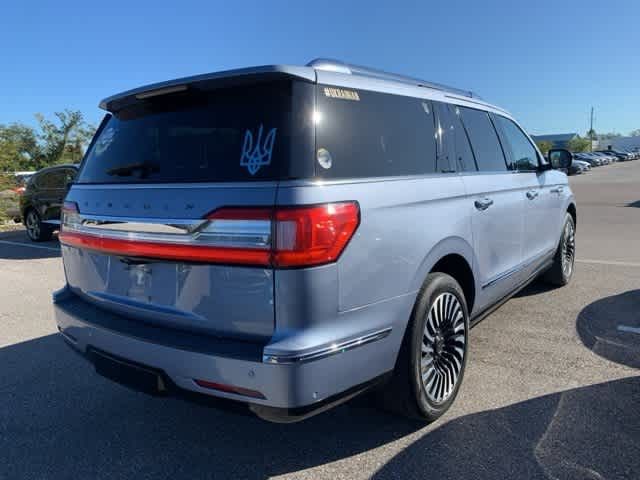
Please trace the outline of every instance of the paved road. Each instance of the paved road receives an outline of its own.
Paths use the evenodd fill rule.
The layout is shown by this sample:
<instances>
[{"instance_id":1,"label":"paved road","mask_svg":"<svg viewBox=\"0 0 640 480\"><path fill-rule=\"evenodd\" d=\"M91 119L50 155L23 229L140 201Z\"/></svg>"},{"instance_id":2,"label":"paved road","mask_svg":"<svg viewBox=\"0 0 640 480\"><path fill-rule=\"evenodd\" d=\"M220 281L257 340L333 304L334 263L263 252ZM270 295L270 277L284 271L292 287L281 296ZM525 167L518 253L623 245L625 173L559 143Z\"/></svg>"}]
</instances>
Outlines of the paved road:
<instances>
[{"instance_id":1,"label":"paved road","mask_svg":"<svg viewBox=\"0 0 640 480\"><path fill-rule=\"evenodd\" d=\"M599 168L589 174L570 179L579 203L578 234L578 260L574 282L566 288L554 291L536 283L472 330L470 361L461 393L451 412L435 424L425 427L370 409L365 398L299 424L276 425L175 400L151 398L114 385L94 375L90 367L70 352L56 335L50 311L50 293L64 282L56 241L32 249L21 232L0 234L0 479L31 478L272 478L345 479L374 477L378 479L441 478L469 479L560 478L591 479L640 478L640 179L640 161Z\"/></svg>"}]
</instances>

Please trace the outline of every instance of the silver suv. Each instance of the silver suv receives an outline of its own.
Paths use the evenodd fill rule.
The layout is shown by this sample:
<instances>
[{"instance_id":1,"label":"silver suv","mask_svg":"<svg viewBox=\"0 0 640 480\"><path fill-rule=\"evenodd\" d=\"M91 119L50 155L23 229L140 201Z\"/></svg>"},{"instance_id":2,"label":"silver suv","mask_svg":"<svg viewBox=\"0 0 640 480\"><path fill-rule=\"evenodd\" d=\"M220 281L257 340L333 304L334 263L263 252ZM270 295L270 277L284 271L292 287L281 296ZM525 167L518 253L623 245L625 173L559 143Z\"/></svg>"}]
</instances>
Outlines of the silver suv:
<instances>
[{"instance_id":1,"label":"silver suv","mask_svg":"<svg viewBox=\"0 0 640 480\"><path fill-rule=\"evenodd\" d=\"M106 99L99 105L107 111L65 201L60 237L67 285L54 294L56 321L64 339L94 364L98 373L126 385L155 394L197 394L240 402L264 419L295 422L374 387L382 404L403 414L432 421L449 409L460 387L468 355L469 328L539 275L560 286L572 278L575 247L576 206L564 171L571 166L571 153L552 149L548 164L526 133L507 112L466 91L331 60L316 60L304 67L267 66L196 76L138 88Z\"/></svg>"}]
</instances>

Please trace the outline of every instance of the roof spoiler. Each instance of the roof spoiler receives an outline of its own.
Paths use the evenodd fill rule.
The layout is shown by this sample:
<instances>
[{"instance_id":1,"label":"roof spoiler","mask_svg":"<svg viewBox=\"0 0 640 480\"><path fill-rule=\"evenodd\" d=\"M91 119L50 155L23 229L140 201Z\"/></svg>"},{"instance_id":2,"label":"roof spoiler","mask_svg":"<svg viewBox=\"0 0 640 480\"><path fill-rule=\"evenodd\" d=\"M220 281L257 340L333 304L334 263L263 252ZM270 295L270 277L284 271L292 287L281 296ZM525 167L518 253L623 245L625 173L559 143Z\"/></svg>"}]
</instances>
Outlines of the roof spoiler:
<instances>
[{"instance_id":1,"label":"roof spoiler","mask_svg":"<svg viewBox=\"0 0 640 480\"><path fill-rule=\"evenodd\" d=\"M220 86L226 84L231 84L254 81L258 78L294 77L309 81L315 82L315 72L311 69L306 67L279 65L270 65L230 70L180 78L168 81L151 84L123 92L104 99L99 103L99 108L112 112L137 101L184 91L196 86L203 88Z\"/></svg>"}]
</instances>

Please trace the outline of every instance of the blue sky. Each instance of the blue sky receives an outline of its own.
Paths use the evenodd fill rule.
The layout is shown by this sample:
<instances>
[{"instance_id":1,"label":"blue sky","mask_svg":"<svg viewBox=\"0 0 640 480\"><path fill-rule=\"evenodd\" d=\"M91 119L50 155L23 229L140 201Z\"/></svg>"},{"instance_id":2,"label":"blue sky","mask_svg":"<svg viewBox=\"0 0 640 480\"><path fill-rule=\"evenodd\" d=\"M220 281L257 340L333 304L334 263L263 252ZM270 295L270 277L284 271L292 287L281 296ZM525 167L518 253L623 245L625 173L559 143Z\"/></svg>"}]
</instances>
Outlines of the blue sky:
<instances>
[{"instance_id":1,"label":"blue sky","mask_svg":"<svg viewBox=\"0 0 640 480\"><path fill-rule=\"evenodd\" d=\"M0 123L18 121L33 124L35 111L48 115L64 108L80 109L93 124L103 116L96 105L101 98L135 86L176 77L243 66L274 63L303 64L315 57L333 57L478 91L482 97L511 111L531 133L586 132L590 107L596 107L596 130L627 132L640 126L640 3L636 0L598 2L582 1L442 1L438 2L366 1L258 1L254 2L178 1L21 1L4 2L0 14Z\"/></svg>"}]
</instances>

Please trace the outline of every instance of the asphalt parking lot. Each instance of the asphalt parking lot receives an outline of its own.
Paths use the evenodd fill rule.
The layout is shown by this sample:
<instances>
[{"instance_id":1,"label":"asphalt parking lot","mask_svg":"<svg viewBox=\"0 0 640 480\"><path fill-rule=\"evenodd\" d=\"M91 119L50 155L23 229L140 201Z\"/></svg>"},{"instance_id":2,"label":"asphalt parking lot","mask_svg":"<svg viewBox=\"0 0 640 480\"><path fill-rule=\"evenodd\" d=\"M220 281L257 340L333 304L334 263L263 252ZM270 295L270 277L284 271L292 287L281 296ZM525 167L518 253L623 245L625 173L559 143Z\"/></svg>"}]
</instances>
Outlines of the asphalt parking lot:
<instances>
[{"instance_id":1,"label":"asphalt parking lot","mask_svg":"<svg viewBox=\"0 0 640 480\"><path fill-rule=\"evenodd\" d=\"M64 284L57 242L31 245L22 231L0 233L0 479L33 478L305 478L314 479L503 478L616 479L640 477L640 167L640 161L602 167L570 180L578 202L576 274L570 287L554 290L536 282L472 330L470 359L460 395L451 411L437 422L426 427L374 410L365 397L299 424L278 425L177 400L148 397L113 384L95 375L91 367L69 351L57 335L50 309L50 293Z\"/></svg>"}]
</instances>

